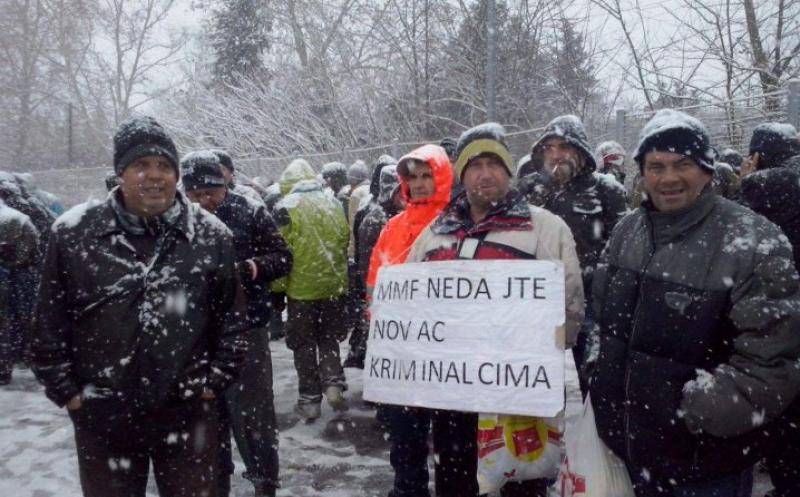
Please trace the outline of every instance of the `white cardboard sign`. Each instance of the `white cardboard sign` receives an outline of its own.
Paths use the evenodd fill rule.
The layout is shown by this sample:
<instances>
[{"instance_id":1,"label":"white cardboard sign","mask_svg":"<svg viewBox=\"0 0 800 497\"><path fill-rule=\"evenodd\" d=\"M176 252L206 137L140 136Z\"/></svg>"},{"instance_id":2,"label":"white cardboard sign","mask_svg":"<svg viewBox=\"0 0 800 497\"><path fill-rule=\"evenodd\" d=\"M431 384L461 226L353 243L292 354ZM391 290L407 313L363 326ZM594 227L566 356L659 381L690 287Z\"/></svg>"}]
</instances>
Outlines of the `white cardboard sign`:
<instances>
[{"instance_id":1,"label":"white cardboard sign","mask_svg":"<svg viewBox=\"0 0 800 497\"><path fill-rule=\"evenodd\" d=\"M563 266L560 262L520 260L458 260L385 266L379 272L373 293L364 382L364 399L375 402L465 411L554 417L564 408L564 352L557 342L555 330L565 322L565 291Z\"/></svg>"}]
</instances>

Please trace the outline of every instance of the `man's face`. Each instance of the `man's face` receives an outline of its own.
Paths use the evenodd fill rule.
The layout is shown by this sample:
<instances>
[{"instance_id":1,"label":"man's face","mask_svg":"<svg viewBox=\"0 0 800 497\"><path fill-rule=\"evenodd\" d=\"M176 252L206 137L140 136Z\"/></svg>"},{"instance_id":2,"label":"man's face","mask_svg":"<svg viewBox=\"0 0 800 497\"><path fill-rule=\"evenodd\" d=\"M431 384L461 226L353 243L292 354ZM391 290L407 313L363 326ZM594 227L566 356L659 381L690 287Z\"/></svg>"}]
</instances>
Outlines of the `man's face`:
<instances>
[{"instance_id":1,"label":"man's face","mask_svg":"<svg viewBox=\"0 0 800 497\"><path fill-rule=\"evenodd\" d=\"M206 210L214 214L222 204L226 197L227 191L227 187L208 187L204 188L200 188L185 192L191 201L197 203Z\"/></svg>"},{"instance_id":2,"label":"man's face","mask_svg":"<svg viewBox=\"0 0 800 497\"><path fill-rule=\"evenodd\" d=\"M541 144L543 163L544 170L555 178L559 183L564 184L571 180L577 173L583 162L581 152L575 147L562 138L556 137L550 137Z\"/></svg>"},{"instance_id":3,"label":"man's face","mask_svg":"<svg viewBox=\"0 0 800 497\"><path fill-rule=\"evenodd\" d=\"M137 160L126 167L120 176L120 187L123 197L126 210L135 215L142 217L148 217L160 215L173 205L175 199L178 176L175 169L169 160L160 156L146 156Z\"/></svg>"},{"instance_id":4,"label":"man's face","mask_svg":"<svg viewBox=\"0 0 800 497\"><path fill-rule=\"evenodd\" d=\"M681 154L670 152L649 152L644 156L643 186L654 206L659 211L666 212L679 210L692 205L712 178L712 174L704 170L693 160Z\"/></svg>"},{"instance_id":5,"label":"man's face","mask_svg":"<svg viewBox=\"0 0 800 497\"><path fill-rule=\"evenodd\" d=\"M431 197L435 192L435 183L432 169L427 163L411 160L407 166L408 170L404 178L409 188L409 195L412 200L416 200Z\"/></svg>"},{"instance_id":6,"label":"man's face","mask_svg":"<svg viewBox=\"0 0 800 497\"><path fill-rule=\"evenodd\" d=\"M482 208L487 208L501 199L507 194L510 188L510 177L507 170L499 157L492 154L488 154L471 159L462 173L462 181L470 204Z\"/></svg>"}]
</instances>

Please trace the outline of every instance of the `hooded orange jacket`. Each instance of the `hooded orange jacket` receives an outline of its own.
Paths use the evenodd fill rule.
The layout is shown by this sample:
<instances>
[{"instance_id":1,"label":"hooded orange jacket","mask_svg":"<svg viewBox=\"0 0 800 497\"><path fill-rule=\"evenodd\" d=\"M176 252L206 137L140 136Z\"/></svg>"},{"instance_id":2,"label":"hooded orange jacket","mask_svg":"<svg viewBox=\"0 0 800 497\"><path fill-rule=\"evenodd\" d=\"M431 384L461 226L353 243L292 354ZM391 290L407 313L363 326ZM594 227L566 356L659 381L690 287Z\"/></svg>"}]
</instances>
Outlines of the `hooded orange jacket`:
<instances>
[{"instance_id":1,"label":"hooded orange jacket","mask_svg":"<svg viewBox=\"0 0 800 497\"><path fill-rule=\"evenodd\" d=\"M398 164L411 159L425 162L431 167L435 185L435 193L428 198L412 200L410 196L409 187L402 174L399 178L401 194L406 203L405 210L391 219L384 227L374 248L371 255L366 287L371 288L375 285L378 269L384 265L404 263L412 245L424 228L435 219L448 203L450 199L453 175L450 161L443 147L428 144L416 149L401 158Z\"/></svg>"}]
</instances>

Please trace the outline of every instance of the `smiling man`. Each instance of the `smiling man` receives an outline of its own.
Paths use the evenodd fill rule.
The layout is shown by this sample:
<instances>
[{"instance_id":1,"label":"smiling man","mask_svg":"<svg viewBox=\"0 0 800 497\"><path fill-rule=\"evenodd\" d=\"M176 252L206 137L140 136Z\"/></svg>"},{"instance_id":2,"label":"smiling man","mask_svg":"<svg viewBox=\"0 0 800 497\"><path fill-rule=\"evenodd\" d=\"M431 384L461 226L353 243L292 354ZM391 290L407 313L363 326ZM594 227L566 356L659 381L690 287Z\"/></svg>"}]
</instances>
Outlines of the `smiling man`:
<instances>
[{"instance_id":1,"label":"smiling man","mask_svg":"<svg viewBox=\"0 0 800 497\"><path fill-rule=\"evenodd\" d=\"M595 274L593 290L595 309L601 330L599 356L591 384L591 396L600 437L626 463L638 497L706 495L730 496L751 495L753 466L767 438L759 427L779 417L799 391L800 373L796 366L800 347L800 296L790 243L777 226L753 212L716 195L711 187L715 154L704 126L696 119L678 111L662 110L643 128L634 158L640 169L647 200L615 228Z\"/></svg>"},{"instance_id":2,"label":"smiling man","mask_svg":"<svg viewBox=\"0 0 800 497\"><path fill-rule=\"evenodd\" d=\"M86 497L119 496L144 496L151 460L160 496L216 495L217 410L213 402L235 379L244 356L244 302L237 277L231 232L216 218L176 191L179 176L177 148L162 127L152 118L135 118L122 123L114 136L114 168L120 180L104 202L80 204L60 217L52 228L36 304L33 347L35 373L52 402L66 408L73 421L82 490Z\"/></svg>"}]
</instances>

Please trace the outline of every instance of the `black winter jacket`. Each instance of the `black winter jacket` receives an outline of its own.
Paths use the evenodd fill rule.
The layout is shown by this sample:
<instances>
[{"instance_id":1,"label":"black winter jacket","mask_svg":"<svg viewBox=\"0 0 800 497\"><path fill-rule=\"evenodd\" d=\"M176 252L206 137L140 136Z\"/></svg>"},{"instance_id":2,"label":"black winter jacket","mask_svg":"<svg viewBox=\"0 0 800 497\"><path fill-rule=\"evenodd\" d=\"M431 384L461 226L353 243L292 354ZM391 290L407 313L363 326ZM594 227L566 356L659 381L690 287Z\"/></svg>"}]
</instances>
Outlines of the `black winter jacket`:
<instances>
[{"instance_id":1,"label":"black winter jacket","mask_svg":"<svg viewBox=\"0 0 800 497\"><path fill-rule=\"evenodd\" d=\"M776 419L792 400L800 386L800 371L796 366L800 351L800 292L788 242L776 226L750 210L719 197L707 188L694 204L681 212L659 213L645 205L623 219L615 229L594 278L594 306L601 331L599 356L590 387L600 438L634 470L645 468L655 477L683 481L714 479L747 467L757 458L761 425Z\"/></svg>"},{"instance_id":2,"label":"black winter jacket","mask_svg":"<svg viewBox=\"0 0 800 497\"><path fill-rule=\"evenodd\" d=\"M292 255L290 250L265 206L239 194L229 191L224 202L217 210L215 214L232 231L238 271L247 299L247 314L248 324L252 329L266 326L270 316L269 298L270 294L269 286L273 280L288 275L291 268ZM252 280L248 259L253 260L257 267L256 279Z\"/></svg>"},{"instance_id":3,"label":"black winter jacket","mask_svg":"<svg viewBox=\"0 0 800 497\"><path fill-rule=\"evenodd\" d=\"M592 275L601 253L615 225L627 212L624 187L618 183L611 176L588 172L584 172L574 178L561 189L556 189L554 182L542 173L535 173L519 179L518 187L531 204L542 207L562 218L570 228L576 243L576 248L583 275L584 288L591 289ZM587 301L591 297L587 291Z\"/></svg>"},{"instance_id":4,"label":"black winter jacket","mask_svg":"<svg viewBox=\"0 0 800 497\"><path fill-rule=\"evenodd\" d=\"M792 158L784 167L777 167L757 171L743 178L739 195L743 204L777 224L788 238L793 247L795 267L800 269L800 156Z\"/></svg>"},{"instance_id":5,"label":"black winter jacket","mask_svg":"<svg viewBox=\"0 0 800 497\"><path fill-rule=\"evenodd\" d=\"M60 407L84 390L94 396L121 400L120 405L133 405L144 411L161 409L198 396L206 386L219 394L234 381L245 354L244 297L237 278L231 233L220 220L188 201L179 191L175 206L138 235L120 215L119 189L112 191L105 202L81 204L61 216L51 232L36 305L33 343L34 371L49 398Z\"/></svg>"}]
</instances>

